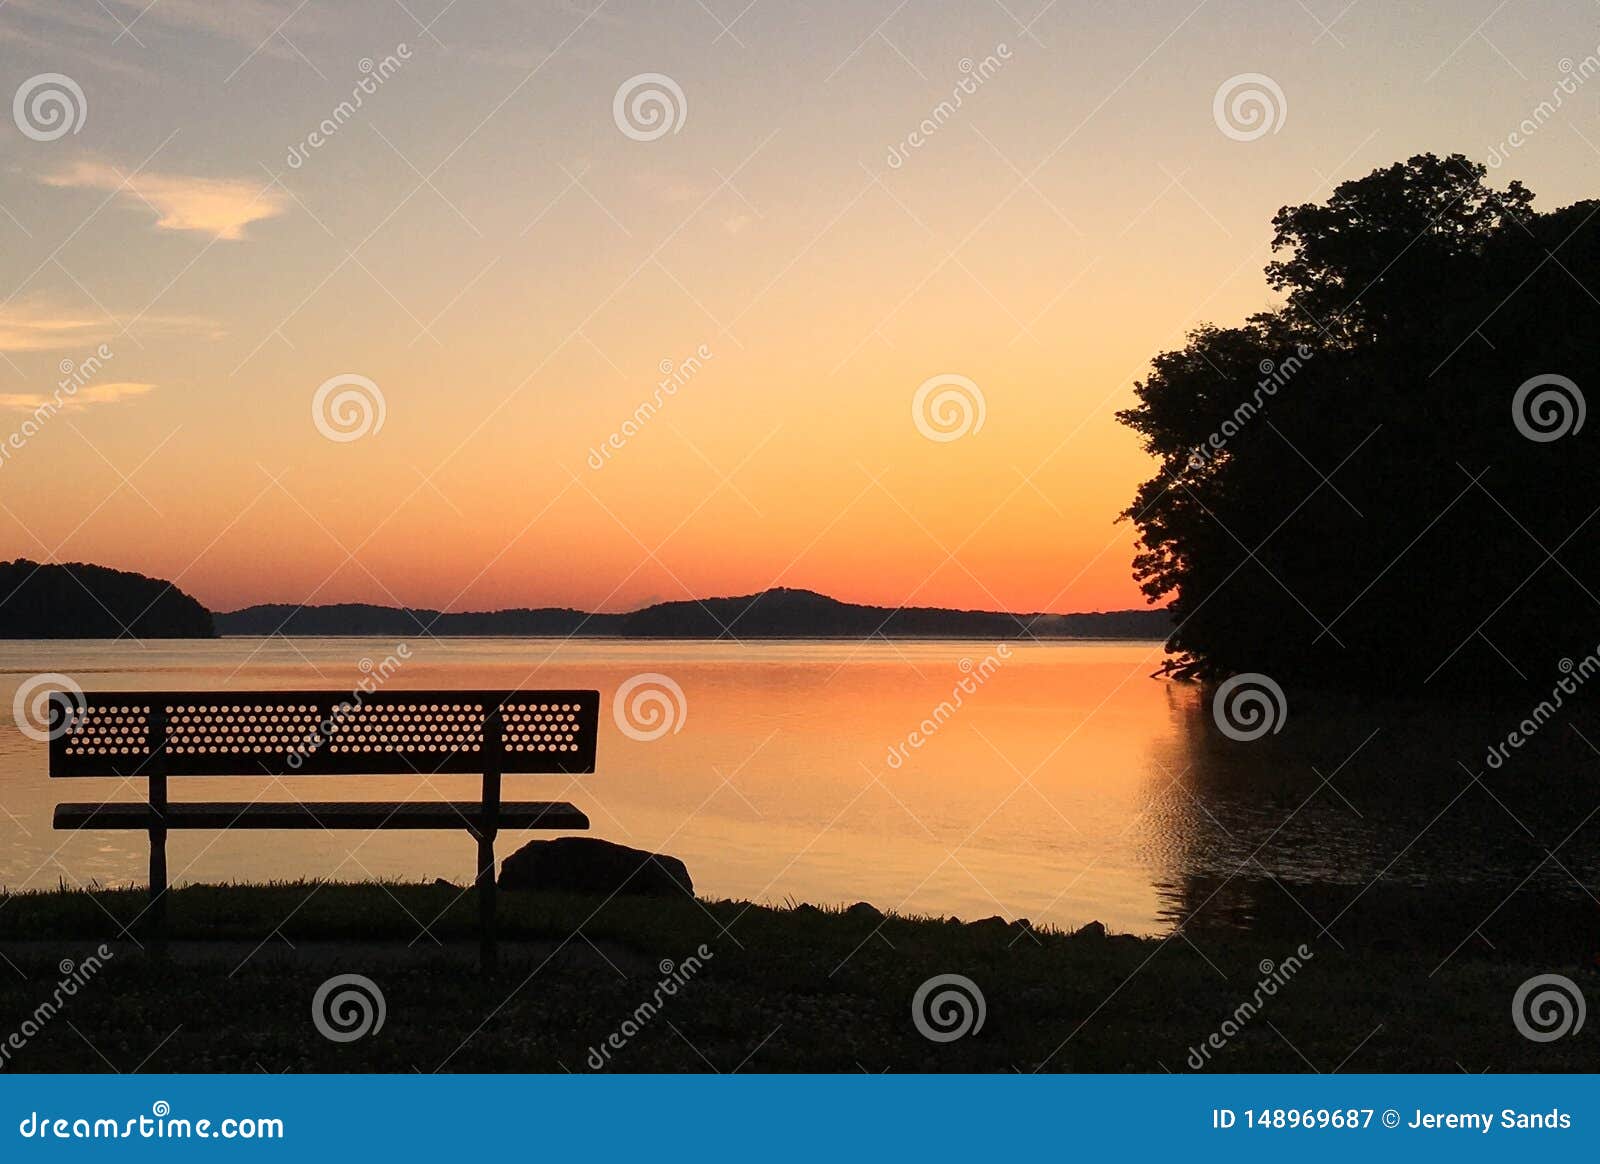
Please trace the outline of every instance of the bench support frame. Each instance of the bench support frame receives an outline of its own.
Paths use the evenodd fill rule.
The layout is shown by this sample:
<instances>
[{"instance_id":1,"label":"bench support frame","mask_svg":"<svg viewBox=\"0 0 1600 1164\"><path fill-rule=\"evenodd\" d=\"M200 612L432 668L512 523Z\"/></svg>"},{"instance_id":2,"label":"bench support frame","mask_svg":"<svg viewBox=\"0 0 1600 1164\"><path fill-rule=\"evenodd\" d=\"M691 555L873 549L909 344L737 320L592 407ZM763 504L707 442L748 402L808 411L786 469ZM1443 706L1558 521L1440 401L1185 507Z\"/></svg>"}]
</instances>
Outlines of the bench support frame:
<instances>
[{"instance_id":1,"label":"bench support frame","mask_svg":"<svg viewBox=\"0 0 1600 1164\"><path fill-rule=\"evenodd\" d=\"M150 936L159 945L164 937L168 882L167 853L166 849L168 833L167 822L168 797L167 778L163 768L156 763L148 776L148 801L152 817L152 824L148 831L149 843L149 887L148 920ZM162 706L152 706L150 730L152 740L160 741L163 748L166 735L166 716Z\"/></svg>"},{"instance_id":2,"label":"bench support frame","mask_svg":"<svg viewBox=\"0 0 1600 1164\"><path fill-rule=\"evenodd\" d=\"M478 852L476 883L479 901L480 961L485 972L494 970L497 961L496 926L496 866L494 846L498 831L501 785L501 774L494 770L486 770L482 782L482 822L477 830Z\"/></svg>"},{"instance_id":3,"label":"bench support frame","mask_svg":"<svg viewBox=\"0 0 1600 1164\"><path fill-rule=\"evenodd\" d=\"M352 728L358 746L336 747L351 697L339 692L194 693L180 692L53 694L53 721L68 725L97 713L114 717L108 741L106 728L88 729L83 741L74 741L66 729L51 737L50 776L146 778L147 812L126 804L57 804L56 828L136 828L147 832L149 843L149 900L143 918L155 952L163 950L169 887L167 841L171 828L465 828L478 844L475 883L479 905L480 959L486 973L497 963L495 842L501 828L587 829L589 819L567 803L501 802L502 771L578 774L593 771L599 695L594 691L464 692L401 692L374 698L372 706L394 714L378 747ZM446 755L430 771L482 773L482 802L425 805L354 802L275 804L169 803L168 775L375 775L418 770L395 742L428 732L454 732L469 743ZM282 729L265 727L259 713L316 711L324 735L310 756L284 752ZM274 730L272 748L240 746L193 747L195 732L239 732L245 744L263 744ZM469 703L484 709L477 739L462 736L461 714ZM182 712L177 745L169 750L168 711ZM204 723L234 724L238 712L241 727L195 728L195 711L206 712ZM446 727L420 722L443 711ZM559 712L553 721L530 713Z\"/></svg>"},{"instance_id":4,"label":"bench support frame","mask_svg":"<svg viewBox=\"0 0 1600 1164\"><path fill-rule=\"evenodd\" d=\"M148 920L151 936L159 940L163 933L166 910L166 896L168 885L166 812L168 807L165 775L152 775L149 779L149 804L155 823L148 829L149 845L149 889Z\"/></svg>"}]
</instances>

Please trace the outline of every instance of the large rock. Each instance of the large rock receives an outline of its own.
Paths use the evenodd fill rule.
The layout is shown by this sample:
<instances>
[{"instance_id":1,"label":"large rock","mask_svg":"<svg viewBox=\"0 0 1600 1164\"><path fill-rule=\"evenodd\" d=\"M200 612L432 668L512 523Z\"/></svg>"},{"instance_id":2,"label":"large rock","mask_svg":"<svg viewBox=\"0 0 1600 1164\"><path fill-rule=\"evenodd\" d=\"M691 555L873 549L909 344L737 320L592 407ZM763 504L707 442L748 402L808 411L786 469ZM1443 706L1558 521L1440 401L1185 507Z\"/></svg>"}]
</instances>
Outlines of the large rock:
<instances>
[{"instance_id":1,"label":"large rock","mask_svg":"<svg viewBox=\"0 0 1600 1164\"><path fill-rule=\"evenodd\" d=\"M593 838L571 837L530 842L503 860L498 885L505 890L536 890L603 895L615 894L658 895L694 894L692 881L684 863L674 857L651 853Z\"/></svg>"}]
</instances>

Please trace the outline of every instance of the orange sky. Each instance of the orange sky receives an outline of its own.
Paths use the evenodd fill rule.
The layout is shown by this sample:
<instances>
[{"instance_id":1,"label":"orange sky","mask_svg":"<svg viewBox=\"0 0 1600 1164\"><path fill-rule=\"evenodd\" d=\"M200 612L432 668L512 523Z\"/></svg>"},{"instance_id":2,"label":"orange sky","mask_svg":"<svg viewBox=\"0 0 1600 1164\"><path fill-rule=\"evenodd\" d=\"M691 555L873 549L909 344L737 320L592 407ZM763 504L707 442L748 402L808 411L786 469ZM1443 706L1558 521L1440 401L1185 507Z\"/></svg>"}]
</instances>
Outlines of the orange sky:
<instances>
[{"instance_id":1,"label":"orange sky","mask_svg":"<svg viewBox=\"0 0 1600 1164\"><path fill-rule=\"evenodd\" d=\"M1151 465L1114 418L1151 355L1203 320L1232 321L1271 302L1261 277L1273 210L1420 149L1488 154L1600 40L1587 13L1552 1L1495 16L1488 0L1408 13L1377 5L1157 4L994 4L730 6L447 4L249 5L11 2L0 13L8 87L59 72L83 93L78 132L0 126L0 556L95 561L168 577L218 610L260 601L375 601L464 609L553 604L616 610L660 600L800 585L863 602L1064 611L1140 605L1129 571L1133 532L1112 520ZM1578 94L1507 163L1551 208L1592 192L1594 92ZM969 378L983 398L983 426L949 442L927 438L912 417L919 385L949 375ZM1231 77L1266 73L1283 93L1278 130L1241 142L1218 128L1212 98ZM318 386L353 375L375 384L384 422L356 440L330 440L313 420ZM678 132L626 134L613 113L617 91L643 72L671 77ZM702 347L710 355L600 467L591 453ZM68 366L81 367L103 344L109 353L58 410L21 432ZM966 78L960 108L907 143ZM366 80L359 107L335 113Z\"/></svg>"}]
</instances>

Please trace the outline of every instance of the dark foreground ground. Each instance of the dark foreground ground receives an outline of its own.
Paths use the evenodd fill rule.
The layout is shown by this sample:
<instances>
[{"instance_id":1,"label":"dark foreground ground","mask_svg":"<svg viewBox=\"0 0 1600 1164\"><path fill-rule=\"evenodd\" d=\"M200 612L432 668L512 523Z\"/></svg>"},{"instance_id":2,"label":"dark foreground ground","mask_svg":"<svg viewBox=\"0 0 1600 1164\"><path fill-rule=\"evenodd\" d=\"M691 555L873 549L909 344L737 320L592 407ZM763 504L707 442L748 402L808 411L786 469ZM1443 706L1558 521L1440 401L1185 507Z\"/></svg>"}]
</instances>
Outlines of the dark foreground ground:
<instances>
[{"instance_id":1,"label":"dark foreground ground","mask_svg":"<svg viewBox=\"0 0 1600 1164\"><path fill-rule=\"evenodd\" d=\"M1188 1071L1213 1033L1223 1042L1202 1064L1205 1071L1591 1071L1600 1069L1600 1017L1553 1042L1534 1042L1517 1031L1511 1009L1518 986L1538 974L1563 973L1600 1006L1600 979L1586 959L1472 943L1458 949L1412 942L1305 934L1312 957L1291 965L1299 941L1204 929L1162 940L1034 930L997 921L976 924L681 899L590 899L515 893L501 894L502 967L488 978L476 971L474 896L450 885L288 885L183 888L172 896L165 956L117 935L145 906L140 891L29 893L0 900L0 1053L5 1071L575 1071L925 1071ZM317 988L342 973L369 977L384 997L383 1026L347 1043L326 1038L312 1017ZM982 994L983 1026L946 1043L927 1038L913 1018L913 996L936 975L965 975ZM85 961L103 941L113 953L99 969Z\"/></svg>"}]
</instances>

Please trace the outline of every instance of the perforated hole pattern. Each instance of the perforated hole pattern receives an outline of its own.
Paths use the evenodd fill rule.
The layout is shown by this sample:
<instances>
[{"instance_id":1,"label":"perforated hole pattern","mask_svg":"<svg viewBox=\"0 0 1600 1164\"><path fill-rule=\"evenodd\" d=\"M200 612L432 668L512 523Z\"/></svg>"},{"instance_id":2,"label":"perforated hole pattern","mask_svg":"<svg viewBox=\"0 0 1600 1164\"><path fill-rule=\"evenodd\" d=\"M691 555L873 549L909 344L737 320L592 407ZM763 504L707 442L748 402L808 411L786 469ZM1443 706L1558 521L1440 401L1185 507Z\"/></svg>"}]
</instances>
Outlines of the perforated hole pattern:
<instances>
[{"instance_id":1,"label":"perforated hole pattern","mask_svg":"<svg viewBox=\"0 0 1600 1164\"><path fill-rule=\"evenodd\" d=\"M503 750L510 752L574 752L578 750L577 738L579 705L568 703L519 703L506 705L503 709Z\"/></svg>"},{"instance_id":2,"label":"perforated hole pattern","mask_svg":"<svg viewBox=\"0 0 1600 1164\"><path fill-rule=\"evenodd\" d=\"M147 705L89 708L69 707L66 714L66 754L76 756L146 755L150 751L149 731L149 716L151 708Z\"/></svg>"},{"instance_id":3,"label":"perforated hole pattern","mask_svg":"<svg viewBox=\"0 0 1600 1164\"><path fill-rule=\"evenodd\" d=\"M324 748L335 753L407 752L413 753L478 752L483 748L483 703L383 703L323 711L313 703L266 703L247 704L188 703L165 705L167 751L174 755L310 752ZM71 709L66 726L66 754L70 756L148 755L150 748L150 705L130 704ZM503 708L503 749L508 752L570 753L578 751L578 703L507 703Z\"/></svg>"}]
</instances>

